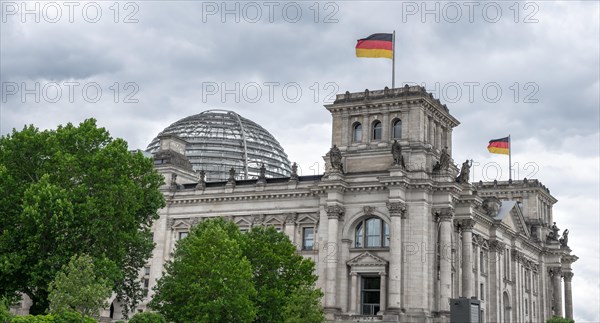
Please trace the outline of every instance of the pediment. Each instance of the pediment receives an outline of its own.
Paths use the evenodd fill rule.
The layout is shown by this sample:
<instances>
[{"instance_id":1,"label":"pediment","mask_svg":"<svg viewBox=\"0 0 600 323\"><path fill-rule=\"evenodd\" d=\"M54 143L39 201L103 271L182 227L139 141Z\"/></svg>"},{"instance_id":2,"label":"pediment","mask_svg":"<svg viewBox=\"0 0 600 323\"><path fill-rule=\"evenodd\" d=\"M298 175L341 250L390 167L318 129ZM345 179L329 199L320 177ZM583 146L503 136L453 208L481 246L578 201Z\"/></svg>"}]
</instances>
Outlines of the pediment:
<instances>
[{"instance_id":1,"label":"pediment","mask_svg":"<svg viewBox=\"0 0 600 323\"><path fill-rule=\"evenodd\" d=\"M517 201L502 201L502 205L498 214L494 219L502 223L511 229L514 233L520 233L526 236L530 234L526 224L525 219L520 208L516 202Z\"/></svg>"},{"instance_id":2,"label":"pediment","mask_svg":"<svg viewBox=\"0 0 600 323\"><path fill-rule=\"evenodd\" d=\"M317 218L310 215L300 215L297 221L298 224L313 224L317 223Z\"/></svg>"},{"instance_id":3,"label":"pediment","mask_svg":"<svg viewBox=\"0 0 600 323\"><path fill-rule=\"evenodd\" d=\"M385 260L368 252L364 252L348 261L347 264L352 267L357 266L386 266L388 262Z\"/></svg>"}]
</instances>

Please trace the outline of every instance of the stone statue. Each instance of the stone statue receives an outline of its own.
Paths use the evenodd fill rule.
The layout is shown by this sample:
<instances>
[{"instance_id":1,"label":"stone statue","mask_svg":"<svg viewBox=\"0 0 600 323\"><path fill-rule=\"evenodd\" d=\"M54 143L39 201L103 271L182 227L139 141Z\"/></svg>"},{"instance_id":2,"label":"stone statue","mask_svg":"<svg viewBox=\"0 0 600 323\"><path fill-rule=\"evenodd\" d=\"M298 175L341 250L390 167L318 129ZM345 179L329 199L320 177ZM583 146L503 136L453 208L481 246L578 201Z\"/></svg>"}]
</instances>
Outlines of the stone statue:
<instances>
[{"instance_id":1,"label":"stone statue","mask_svg":"<svg viewBox=\"0 0 600 323\"><path fill-rule=\"evenodd\" d=\"M230 168L229 173L228 183L234 183L235 185L235 170L232 166L232 168Z\"/></svg>"},{"instance_id":2,"label":"stone statue","mask_svg":"<svg viewBox=\"0 0 600 323\"><path fill-rule=\"evenodd\" d=\"M401 145L396 141L398 140L394 140L394 142L392 145L391 151L393 156L394 164L394 165L398 165L402 167L402 169L406 169L403 156L401 152Z\"/></svg>"},{"instance_id":3,"label":"stone statue","mask_svg":"<svg viewBox=\"0 0 600 323\"><path fill-rule=\"evenodd\" d=\"M460 173L456 179L456 182L463 184L468 184L469 182L469 178L470 168L472 165L472 159L470 163L467 159L462 165Z\"/></svg>"},{"instance_id":4,"label":"stone statue","mask_svg":"<svg viewBox=\"0 0 600 323\"><path fill-rule=\"evenodd\" d=\"M196 185L196 189L204 189L206 186L205 176L206 174L204 170L199 170L201 171L197 172L198 176L198 184Z\"/></svg>"},{"instance_id":5,"label":"stone statue","mask_svg":"<svg viewBox=\"0 0 600 323\"><path fill-rule=\"evenodd\" d=\"M263 162L259 170L259 174L257 182L260 183L266 183L266 168Z\"/></svg>"},{"instance_id":6,"label":"stone statue","mask_svg":"<svg viewBox=\"0 0 600 323\"><path fill-rule=\"evenodd\" d=\"M439 161L436 161L436 163L433 167L432 172L437 173L438 171L439 173L441 169L441 165Z\"/></svg>"},{"instance_id":7,"label":"stone statue","mask_svg":"<svg viewBox=\"0 0 600 323\"><path fill-rule=\"evenodd\" d=\"M567 229L565 229L562 236L559 240L559 242L563 247L567 247L568 243L568 238L569 230Z\"/></svg>"},{"instance_id":8,"label":"stone statue","mask_svg":"<svg viewBox=\"0 0 600 323\"><path fill-rule=\"evenodd\" d=\"M450 162L450 157L447 151L447 148L449 147L444 147L441 151L439 163L440 165L440 169L442 170L446 170L449 168Z\"/></svg>"},{"instance_id":9,"label":"stone statue","mask_svg":"<svg viewBox=\"0 0 600 323\"><path fill-rule=\"evenodd\" d=\"M299 178L298 171L298 167L296 162L294 162L292 166L292 172L290 177L290 181L297 181Z\"/></svg>"},{"instance_id":10,"label":"stone statue","mask_svg":"<svg viewBox=\"0 0 600 323\"><path fill-rule=\"evenodd\" d=\"M560 229L556 226L556 222L553 222L553 224L550 229L551 229L551 233L550 231L546 239L549 241L557 241L559 240L559 236L558 232Z\"/></svg>"},{"instance_id":11,"label":"stone statue","mask_svg":"<svg viewBox=\"0 0 600 323\"><path fill-rule=\"evenodd\" d=\"M332 170L337 171L343 172L342 156L341 152L338 147L335 144L331 149L329 153L330 155L330 160L332 168Z\"/></svg>"},{"instance_id":12,"label":"stone statue","mask_svg":"<svg viewBox=\"0 0 600 323\"><path fill-rule=\"evenodd\" d=\"M177 174L173 173L172 175L171 173L171 179L170 184L171 188L175 188L174 189L178 188L177 179Z\"/></svg>"}]
</instances>

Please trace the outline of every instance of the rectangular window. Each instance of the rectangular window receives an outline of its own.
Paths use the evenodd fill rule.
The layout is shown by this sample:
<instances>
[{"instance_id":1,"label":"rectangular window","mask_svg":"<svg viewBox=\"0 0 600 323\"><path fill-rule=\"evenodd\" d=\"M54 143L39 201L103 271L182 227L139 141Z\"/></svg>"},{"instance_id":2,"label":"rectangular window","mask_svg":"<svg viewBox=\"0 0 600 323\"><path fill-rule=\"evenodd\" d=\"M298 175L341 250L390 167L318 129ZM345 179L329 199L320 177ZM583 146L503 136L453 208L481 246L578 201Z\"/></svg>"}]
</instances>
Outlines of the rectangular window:
<instances>
[{"instance_id":1,"label":"rectangular window","mask_svg":"<svg viewBox=\"0 0 600 323\"><path fill-rule=\"evenodd\" d=\"M150 279L146 278L144 279L143 280L143 293L144 297L146 297L148 296L149 286L149 280Z\"/></svg>"},{"instance_id":2,"label":"rectangular window","mask_svg":"<svg viewBox=\"0 0 600 323\"><path fill-rule=\"evenodd\" d=\"M480 300L482 300L483 302L485 293L484 285L482 282L480 285Z\"/></svg>"},{"instance_id":3,"label":"rectangular window","mask_svg":"<svg viewBox=\"0 0 600 323\"><path fill-rule=\"evenodd\" d=\"M303 229L303 233L302 248L304 250L313 250L314 242L314 228L312 227L307 227Z\"/></svg>"},{"instance_id":4,"label":"rectangular window","mask_svg":"<svg viewBox=\"0 0 600 323\"><path fill-rule=\"evenodd\" d=\"M188 236L188 232L179 232L178 236L178 240L180 240L187 237Z\"/></svg>"},{"instance_id":5,"label":"rectangular window","mask_svg":"<svg viewBox=\"0 0 600 323\"><path fill-rule=\"evenodd\" d=\"M380 288L381 282L380 277L362 277L362 286L361 301L362 315L375 315L379 312L380 308Z\"/></svg>"},{"instance_id":6,"label":"rectangular window","mask_svg":"<svg viewBox=\"0 0 600 323\"><path fill-rule=\"evenodd\" d=\"M144 274L145 276L149 276L150 274L150 267L145 267L144 270Z\"/></svg>"}]
</instances>

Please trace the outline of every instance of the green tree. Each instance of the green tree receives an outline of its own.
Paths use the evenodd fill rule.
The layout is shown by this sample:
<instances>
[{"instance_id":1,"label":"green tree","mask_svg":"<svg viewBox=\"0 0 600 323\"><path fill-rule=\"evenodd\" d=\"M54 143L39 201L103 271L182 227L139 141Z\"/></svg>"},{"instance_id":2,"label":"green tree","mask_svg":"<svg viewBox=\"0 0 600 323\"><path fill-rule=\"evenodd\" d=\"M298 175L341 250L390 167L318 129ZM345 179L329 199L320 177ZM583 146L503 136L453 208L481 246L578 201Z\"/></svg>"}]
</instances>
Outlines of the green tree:
<instances>
[{"instance_id":1,"label":"green tree","mask_svg":"<svg viewBox=\"0 0 600 323\"><path fill-rule=\"evenodd\" d=\"M72 256L68 266L63 266L62 271L58 273L55 279L49 286L49 298L51 311L59 313L63 311L73 310L81 314L81 322L87 316L99 315L99 309L109 306L106 300L111 294L111 290L109 282L105 279L97 277L94 271L93 259L89 255Z\"/></svg>"},{"instance_id":2,"label":"green tree","mask_svg":"<svg viewBox=\"0 0 600 323\"><path fill-rule=\"evenodd\" d=\"M13 317L9 310L9 302L8 300L4 298L0 298L0 323L3 323L10 322L10 319Z\"/></svg>"},{"instance_id":3,"label":"green tree","mask_svg":"<svg viewBox=\"0 0 600 323\"><path fill-rule=\"evenodd\" d=\"M242 236L243 253L250 262L253 268L253 279L257 294L255 300L258 310L256 322L282 322L284 318L284 308L291 302L297 301L298 297L303 298L306 303L314 302L319 305L321 297L320 291L313 290L317 279L314 262L301 256L296 253L296 248L285 234L277 231L273 226L265 227L259 226L253 228L246 234ZM320 311L320 306L308 308L305 310L314 309L318 312L313 314L317 316Z\"/></svg>"},{"instance_id":4,"label":"green tree","mask_svg":"<svg viewBox=\"0 0 600 323\"><path fill-rule=\"evenodd\" d=\"M137 313L127 322L132 323L167 323L167 322L163 315L159 313L153 312L143 312L141 313Z\"/></svg>"},{"instance_id":5,"label":"green tree","mask_svg":"<svg viewBox=\"0 0 600 323\"><path fill-rule=\"evenodd\" d=\"M178 241L172 260L168 261L165 267L166 271L162 278L158 282L154 289L156 293L149 305L163 314L169 321L180 322L251 322L255 317L256 310L252 300L256 295L252 280L252 271L249 261L243 257L239 243L240 235L238 228L231 222L226 222L221 219L206 220L192 229L188 237Z\"/></svg>"},{"instance_id":6,"label":"green tree","mask_svg":"<svg viewBox=\"0 0 600 323\"><path fill-rule=\"evenodd\" d=\"M323 296L323 293L318 289L312 288L309 286L301 286L291 294L286 304L283 308L282 315L285 323L321 323L325 319L323 310L321 306L320 300Z\"/></svg>"},{"instance_id":7,"label":"green tree","mask_svg":"<svg viewBox=\"0 0 600 323\"><path fill-rule=\"evenodd\" d=\"M549 323L574 323L575 321L571 319L569 319L559 316L553 316L553 317L547 320L546 322Z\"/></svg>"},{"instance_id":8,"label":"green tree","mask_svg":"<svg viewBox=\"0 0 600 323\"><path fill-rule=\"evenodd\" d=\"M109 280L113 291L125 302L124 312L133 307L144 295L137 275L151 254L153 244L149 226L158 218L157 210L164 206L164 199L159 189L164 179L154 170L152 160L139 153L130 153L124 140L111 138L106 129L97 127L95 120L89 119L76 126L68 124L57 129L41 131L31 125L0 138L0 294L10 298L21 292L26 294L34 301L30 310L32 314L42 313L48 309L48 286L62 267L76 254L89 254L93 259L99 276Z\"/></svg>"}]
</instances>

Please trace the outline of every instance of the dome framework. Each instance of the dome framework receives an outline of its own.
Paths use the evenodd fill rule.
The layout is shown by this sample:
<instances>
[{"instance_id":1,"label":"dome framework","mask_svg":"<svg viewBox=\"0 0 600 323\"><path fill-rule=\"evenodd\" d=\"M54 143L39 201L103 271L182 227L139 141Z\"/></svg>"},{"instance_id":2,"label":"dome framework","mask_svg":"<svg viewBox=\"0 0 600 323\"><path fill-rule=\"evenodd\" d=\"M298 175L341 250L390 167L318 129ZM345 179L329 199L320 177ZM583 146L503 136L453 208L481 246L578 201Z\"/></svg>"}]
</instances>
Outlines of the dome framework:
<instances>
[{"instance_id":1,"label":"dome framework","mask_svg":"<svg viewBox=\"0 0 600 323\"><path fill-rule=\"evenodd\" d=\"M256 123L232 111L226 110L208 110L201 113L184 118L172 124L163 130L159 135L173 134L188 142L186 149L186 156L196 171L205 170L207 182L224 181L229 178L229 170L233 167L236 172L236 179L241 180L257 178L260 172L260 168L264 163L267 177L289 177L291 172L290 163L286 154L276 139L266 130ZM157 152L159 148L159 140L157 135L148 146L146 151L153 153Z\"/></svg>"}]
</instances>

